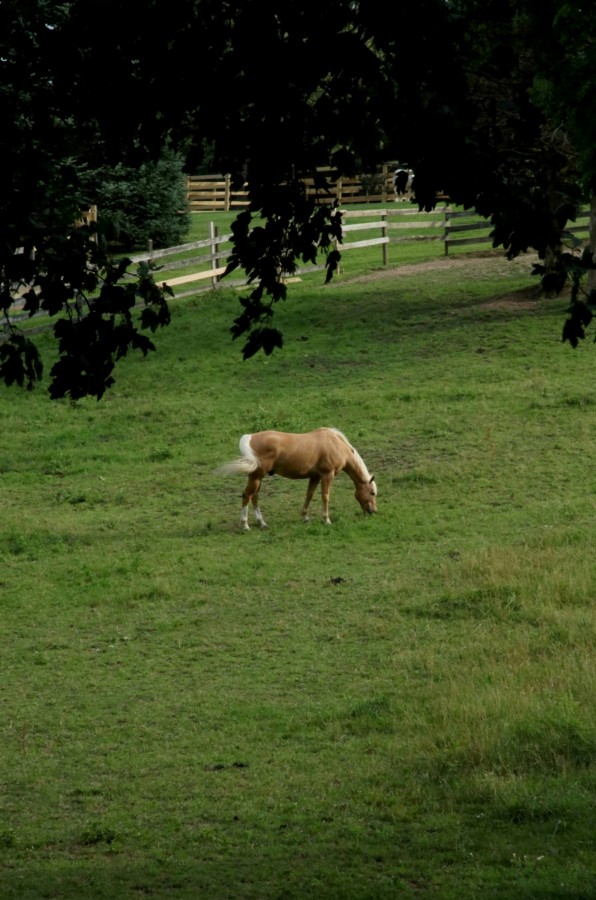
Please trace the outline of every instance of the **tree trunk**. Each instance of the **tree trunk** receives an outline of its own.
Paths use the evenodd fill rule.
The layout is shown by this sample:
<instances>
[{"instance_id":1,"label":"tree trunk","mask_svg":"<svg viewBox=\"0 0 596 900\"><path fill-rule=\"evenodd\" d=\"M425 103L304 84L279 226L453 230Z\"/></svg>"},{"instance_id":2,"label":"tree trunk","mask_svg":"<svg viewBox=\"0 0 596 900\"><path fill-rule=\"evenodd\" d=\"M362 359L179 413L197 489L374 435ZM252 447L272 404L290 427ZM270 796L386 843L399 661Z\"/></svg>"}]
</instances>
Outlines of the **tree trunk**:
<instances>
[{"instance_id":1,"label":"tree trunk","mask_svg":"<svg viewBox=\"0 0 596 900\"><path fill-rule=\"evenodd\" d=\"M593 263L596 265L596 192L591 196L590 212L589 233L590 247L590 251ZM590 269L588 273L586 286L589 297L592 292L596 292L596 269Z\"/></svg>"},{"instance_id":2,"label":"tree trunk","mask_svg":"<svg viewBox=\"0 0 596 900\"><path fill-rule=\"evenodd\" d=\"M558 295L564 286L566 279L566 274L565 267L562 261L563 247L560 242L556 245L546 246L544 250L544 266L545 272L541 280L541 284L542 290L547 297L554 297Z\"/></svg>"}]
</instances>

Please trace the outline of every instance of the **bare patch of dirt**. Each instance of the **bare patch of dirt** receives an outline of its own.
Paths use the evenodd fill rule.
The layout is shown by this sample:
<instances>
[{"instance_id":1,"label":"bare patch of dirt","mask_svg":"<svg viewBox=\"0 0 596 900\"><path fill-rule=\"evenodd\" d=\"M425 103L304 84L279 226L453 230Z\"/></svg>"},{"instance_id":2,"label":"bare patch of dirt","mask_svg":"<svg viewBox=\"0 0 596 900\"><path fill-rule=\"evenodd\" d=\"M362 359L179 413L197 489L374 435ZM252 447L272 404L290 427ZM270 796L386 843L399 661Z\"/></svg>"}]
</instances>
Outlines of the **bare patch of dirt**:
<instances>
[{"instance_id":1,"label":"bare patch of dirt","mask_svg":"<svg viewBox=\"0 0 596 900\"><path fill-rule=\"evenodd\" d=\"M536 286L511 293L507 295L490 300L481 304L483 309L506 310L534 310L539 306L543 298L538 295Z\"/></svg>"},{"instance_id":2,"label":"bare patch of dirt","mask_svg":"<svg viewBox=\"0 0 596 900\"><path fill-rule=\"evenodd\" d=\"M446 257L422 263L406 265L379 270L375 272L346 279L343 284L383 281L419 274L448 272L461 269L467 279L474 280L513 273L530 276L534 265L539 261L536 253L527 253L509 261L502 252L486 250L456 256ZM538 278L527 287L479 303L478 308L502 311L520 310L535 311L544 301L544 297L540 294ZM566 297L570 293L567 287L559 297Z\"/></svg>"},{"instance_id":3,"label":"bare patch of dirt","mask_svg":"<svg viewBox=\"0 0 596 900\"><path fill-rule=\"evenodd\" d=\"M436 271L448 271L465 268L470 277L478 277L488 274L494 275L500 272L509 272L513 271L530 273L533 265L537 260L537 256L533 254L524 254L512 260L508 260L503 253L492 251L479 251L457 256L446 257L422 263L411 264L383 269L369 274L356 276L345 280L343 284L359 283L392 279L410 275L421 274Z\"/></svg>"}]
</instances>

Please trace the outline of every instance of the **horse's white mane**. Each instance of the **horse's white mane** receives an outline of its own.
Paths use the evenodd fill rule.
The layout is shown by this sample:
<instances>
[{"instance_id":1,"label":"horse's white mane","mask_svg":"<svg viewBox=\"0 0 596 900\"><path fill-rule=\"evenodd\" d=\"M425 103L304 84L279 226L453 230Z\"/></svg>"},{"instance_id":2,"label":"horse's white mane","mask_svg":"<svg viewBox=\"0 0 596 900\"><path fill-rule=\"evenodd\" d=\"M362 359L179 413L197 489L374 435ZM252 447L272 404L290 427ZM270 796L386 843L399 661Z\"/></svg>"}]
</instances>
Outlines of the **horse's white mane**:
<instances>
[{"instance_id":1,"label":"horse's white mane","mask_svg":"<svg viewBox=\"0 0 596 900\"><path fill-rule=\"evenodd\" d=\"M330 430L343 440L353 452L356 465L360 468L364 480L371 481L372 477L369 472L365 463L359 453L342 431L336 428L330 428Z\"/></svg>"}]
</instances>

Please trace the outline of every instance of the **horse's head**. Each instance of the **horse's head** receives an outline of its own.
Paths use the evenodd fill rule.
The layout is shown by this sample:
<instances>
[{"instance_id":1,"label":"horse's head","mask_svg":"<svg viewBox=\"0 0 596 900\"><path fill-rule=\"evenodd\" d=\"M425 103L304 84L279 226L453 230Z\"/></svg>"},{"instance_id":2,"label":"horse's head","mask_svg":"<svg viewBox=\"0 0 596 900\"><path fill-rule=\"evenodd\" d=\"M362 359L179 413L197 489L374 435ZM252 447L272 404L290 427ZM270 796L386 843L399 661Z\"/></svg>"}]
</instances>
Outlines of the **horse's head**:
<instances>
[{"instance_id":1,"label":"horse's head","mask_svg":"<svg viewBox=\"0 0 596 900\"><path fill-rule=\"evenodd\" d=\"M370 480L363 482L357 484L355 495L364 512L371 514L377 512L377 506L376 502L377 490L374 476L371 476Z\"/></svg>"}]
</instances>

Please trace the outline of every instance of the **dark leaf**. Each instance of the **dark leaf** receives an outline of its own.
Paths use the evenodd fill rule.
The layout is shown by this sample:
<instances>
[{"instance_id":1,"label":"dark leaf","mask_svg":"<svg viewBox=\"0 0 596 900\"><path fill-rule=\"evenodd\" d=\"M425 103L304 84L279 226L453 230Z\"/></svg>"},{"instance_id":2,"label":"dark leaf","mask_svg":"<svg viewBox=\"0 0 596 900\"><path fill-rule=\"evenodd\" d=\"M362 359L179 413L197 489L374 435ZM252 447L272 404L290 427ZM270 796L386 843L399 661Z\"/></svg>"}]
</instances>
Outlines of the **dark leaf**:
<instances>
[{"instance_id":1,"label":"dark leaf","mask_svg":"<svg viewBox=\"0 0 596 900\"><path fill-rule=\"evenodd\" d=\"M261 349L266 355L270 355L276 347L281 349L282 345L282 334L275 329L268 327L257 329L251 333L243 348L243 358L246 360L253 356Z\"/></svg>"},{"instance_id":2,"label":"dark leaf","mask_svg":"<svg viewBox=\"0 0 596 900\"><path fill-rule=\"evenodd\" d=\"M576 301L570 306L568 318L564 323L562 337L563 342L568 341L572 347L576 348L581 340L585 338L586 334L585 330L590 324L594 318L594 314L587 304L581 301Z\"/></svg>"},{"instance_id":3,"label":"dark leaf","mask_svg":"<svg viewBox=\"0 0 596 900\"><path fill-rule=\"evenodd\" d=\"M334 274L337 270L341 259L341 255L339 251L335 250L330 252L327 257L326 266L327 271L325 281L326 284L332 280Z\"/></svg>"},{"instance_id":4,"label":"dark leaf","mask_svg":"<svg viewBox=\"0 0 596 900\"><path fill-rule=\"evenodd\" d=\"M5 342L0 345L0 377L7 386L14 384L31 390L37 381L41 379L43 372L43 367L39 351L32 341L22 334L14 332Z\"/></svg>"}]
</instances>

